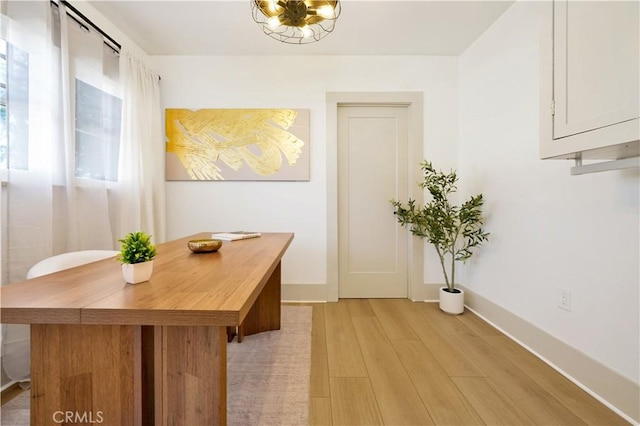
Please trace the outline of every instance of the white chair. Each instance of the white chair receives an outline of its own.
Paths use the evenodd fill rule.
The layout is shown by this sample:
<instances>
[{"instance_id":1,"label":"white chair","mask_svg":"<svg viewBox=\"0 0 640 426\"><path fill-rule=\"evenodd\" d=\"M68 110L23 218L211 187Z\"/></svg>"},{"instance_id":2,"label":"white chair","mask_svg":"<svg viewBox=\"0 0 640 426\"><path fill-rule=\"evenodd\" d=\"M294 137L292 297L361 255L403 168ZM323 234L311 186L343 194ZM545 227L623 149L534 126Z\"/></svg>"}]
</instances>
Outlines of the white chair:
<instances>
[{"instance_id":1,"label":"white chair","mask_svg":"<svg viewBox=\"0 0 640 426\"><path fill-rule=\"evenodd\" d=\"M28 270L27 279L29 279L56 272L107 258L116 256L120 251L108 250L86 250L82 251L78 251L65 253L47 258L37 263Z\"/></svg>"},{"instance_id":2,"label":"white chair","mask_svg":"<svg viewBox=\"0 0 640 426\"><path fill-rule=\"evenodd\" d=\"M14 324L3 324L2 361L5 372L10 379L19 382L22 388L29 388L30 374L29 362L30 358L30 325ZM106 250L85 250L65 253L44 259L31 267L27 273L27 279L34 278L107 258L116 256L120 251Z\"/></svg>"}]
</instances>

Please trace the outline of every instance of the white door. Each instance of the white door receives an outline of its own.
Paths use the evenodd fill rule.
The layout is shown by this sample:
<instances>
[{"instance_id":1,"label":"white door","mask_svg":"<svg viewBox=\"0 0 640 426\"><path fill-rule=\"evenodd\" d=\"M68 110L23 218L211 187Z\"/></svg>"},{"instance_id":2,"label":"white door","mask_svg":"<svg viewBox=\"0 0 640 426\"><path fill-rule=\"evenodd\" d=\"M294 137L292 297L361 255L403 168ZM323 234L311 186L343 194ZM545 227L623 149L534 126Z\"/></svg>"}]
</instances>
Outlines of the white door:
<instances>
[{"instance_id":1,"label":"white door","mask_svg":"<svg viewBox=\"0 0 640 426\"><path fill-rule=\"evenodd\" d=\"M408 265L407 254L408 232L398 225L389 200L394 199L406 201L408 197L407 183L408 169L408 106L338 106L338 226L339 298L405 298L408 294Z\"/></svg>"}]
</instances>

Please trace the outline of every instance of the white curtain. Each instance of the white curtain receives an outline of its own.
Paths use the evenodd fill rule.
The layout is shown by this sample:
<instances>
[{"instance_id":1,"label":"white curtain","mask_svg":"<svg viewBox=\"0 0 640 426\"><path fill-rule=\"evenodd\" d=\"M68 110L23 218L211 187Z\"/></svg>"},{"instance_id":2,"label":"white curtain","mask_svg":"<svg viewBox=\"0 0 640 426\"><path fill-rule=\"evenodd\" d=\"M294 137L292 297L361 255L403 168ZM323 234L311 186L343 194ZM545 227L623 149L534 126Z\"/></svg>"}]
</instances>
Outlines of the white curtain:
<instances>
[{"instance_id":1,"label":"white curtain","mask_svg":"<svg viewBox=\"0 0 640 426\"><path fill-rule=\"evenodd\" d=\"M120 116L117 101L121 94L118 72L118 55L103 43L103 37L97 32L88 31L67 17L65 6L61 2L59 8L51 7L53 26L53 43L58 46L59 58L54 57L52 63L57 74L55 79L61 83L54 85L53 99L57 100L59 106L55 111L61 111L56 127L58 140L54 142L55 160L51 171L54 177L54 185L62 190L60 194L54 193L54 206L59 202L60 212L54 216L56 230L64 225L64 235L55 235L54 240L58 240L58 246L54 248L55 253L91 249L112 249L118 237L113 232L114 224L110 217L109 192L117 187L115 182L108 182L109 159L114 155L109 153L112 149L101 135L111 124L109 119L115 115Z\"/></svg>"},{"instance_id":2,"label":"white curtain","mask_svg":"<svg viewBox=\"0 0 640 426\"><path fill-rule=\"evenodd\" d=\"M6 45L8 88L6 125L8 156L0 165L0 175L5 185L0 193L2 200L2 284L23 281L29 268L42 259L59 253L89 249L118 249L118 239L128 232L140 230L151 233L157 243L164 240L165 224L162 129L158 77L128 53L120 59L98 33L68 18L63 4L53 8L48 1L2 1L1 42ZM2 325L2 365L8 377L17 381L29 380L29 327L20 325Z\"/></svg>"},{"instance_id":3,"label":"white curtain","mask_svg":"<svg viewBox=\"0 0 640 426\"><path fill-rule=\"evenodd\" d=\"M40 70L49 69L54 50L49 37L50 11L34 2L5 3L3 8L2 27L3 48L7 63L7 87L12 90L6 100L6 143L8 143L3 173L5 187L3 191L3 284L23 280L29 267L40 259L51 255L53 244L53 203L52 144L44 142L56 131L54 118L51 112L58 109L51 96L52 86L50 76ZM29 379L29 327L24 325L3 325L2 365L9 379L20 381ZM33 122L38 124L33 126L26 123Z\"/></svg>"},{"instance_id":4,"label":"white curtain","mask_svg":"<svg viewBox=\"0 0 640 426\"><path fill-rule=\"evenodd\" d=\"M123 85L123 114L119 177L119 200L126 208L121 209L120 226L123 235L135 231L143 231L152 235L155 242L163 242L165 238L164 158L163 137L162 133L159 76L151 70L142 62L127 52L122 52L120 58L120 73Z\"/></svg>"}]
</instances>

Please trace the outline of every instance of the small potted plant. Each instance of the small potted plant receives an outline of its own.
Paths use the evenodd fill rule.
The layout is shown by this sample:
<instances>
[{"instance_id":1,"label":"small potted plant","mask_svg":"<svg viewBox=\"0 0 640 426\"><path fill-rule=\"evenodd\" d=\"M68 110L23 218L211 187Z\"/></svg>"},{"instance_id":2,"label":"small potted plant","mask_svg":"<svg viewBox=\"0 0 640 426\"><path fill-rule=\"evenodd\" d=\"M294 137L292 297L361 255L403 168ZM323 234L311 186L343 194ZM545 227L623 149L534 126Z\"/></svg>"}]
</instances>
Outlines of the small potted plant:
<instances>
[{"instance_id":1,"label":"small potted plant","mask_svg":"<svg viewBox=\"0 0 640 426\"><path fill-rule=\"evenodd\" d=\"M151 241L151 236L143 232L133 232L128 234L122 239L118 240L121 244L121 250L117 257L122 264L123 275L127 283L134 284L150 280L153 269L153 259L156 255L156 247Z\"/></svg>"},{"instance_id":2,"label":"small potted plant","mask_svg":"<svg viewBox=\"0 0 640 426\"><path fill-rule=\"evenodd\" d=\"M454 171L447 173L436 171L430 162L424 161L421 165L424 175L423 181L419 185L430 193L432 200L420 208L416 205L415 200L409 199L406 206L395 200L391 200L398 222L403 226L407 227L413 235L425 239L433 245L440 261L446 285L440 289L440 308L447 313L458 314L464 312L464 292L455 286L455 261L465 261L472 256L472 250L488 240L489 233L484 232L482 227L483 223L482 208L484 202L482 194L474 195L460 206L452 205L448 196L457 190L456 185L458 178Z\"/></svg>"}]
</instances>

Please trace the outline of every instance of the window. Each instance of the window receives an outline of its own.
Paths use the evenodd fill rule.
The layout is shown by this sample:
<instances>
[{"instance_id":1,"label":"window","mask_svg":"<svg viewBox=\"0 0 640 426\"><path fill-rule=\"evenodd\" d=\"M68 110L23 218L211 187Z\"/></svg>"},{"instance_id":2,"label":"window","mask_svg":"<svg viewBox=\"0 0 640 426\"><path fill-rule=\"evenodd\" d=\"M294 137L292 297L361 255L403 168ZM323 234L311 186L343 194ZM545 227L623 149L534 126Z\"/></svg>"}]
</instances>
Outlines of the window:
<instances>
[{"instance_id":1,"label":"window","mask_svg":"<svg viewBox=\"0 0 640 426\"><path fill-rule=\"evenodd\" d=\"M7 154L8 150L7 145L7 67L6 41L1 39L0 39L0 169L7 169Z\"/></svg>"},{"instance_id":2,"label":"window","mask_svg":"<svg viewBox=\"0 0 640 426\"><path fill-rule=\"evenodd\" d=\"M121 122L122 100L80 79L75 79L75 165L75 177L97 180L117 181ZM0 169L29 170L29 137L37 137L30 134L29 124L40 120L30 117L29 99L30 95L29 54L0 38Z\"/></svg>"},{"instance_id":3,"label":"window","mask_svg":"<svg viewBox=\"0 0 640 426\"><path fill-rule=\"evenodd\" d=\"M75 160L75 177L87 178L101 180L117 181L121 122L122 100L103 91L77 78L75 88L76 100Z\"/></svg>"},{"instance_id":4,"label":"window","mask_svg":"<svg viewBox=\"0 0 640 426\"><path fill-rule=\"evenodd\" d=\"M29 109L29 55L20 49L0 39L0 168L20 169L24 170L28 169Z\"/></svg>"}]
</instances>

